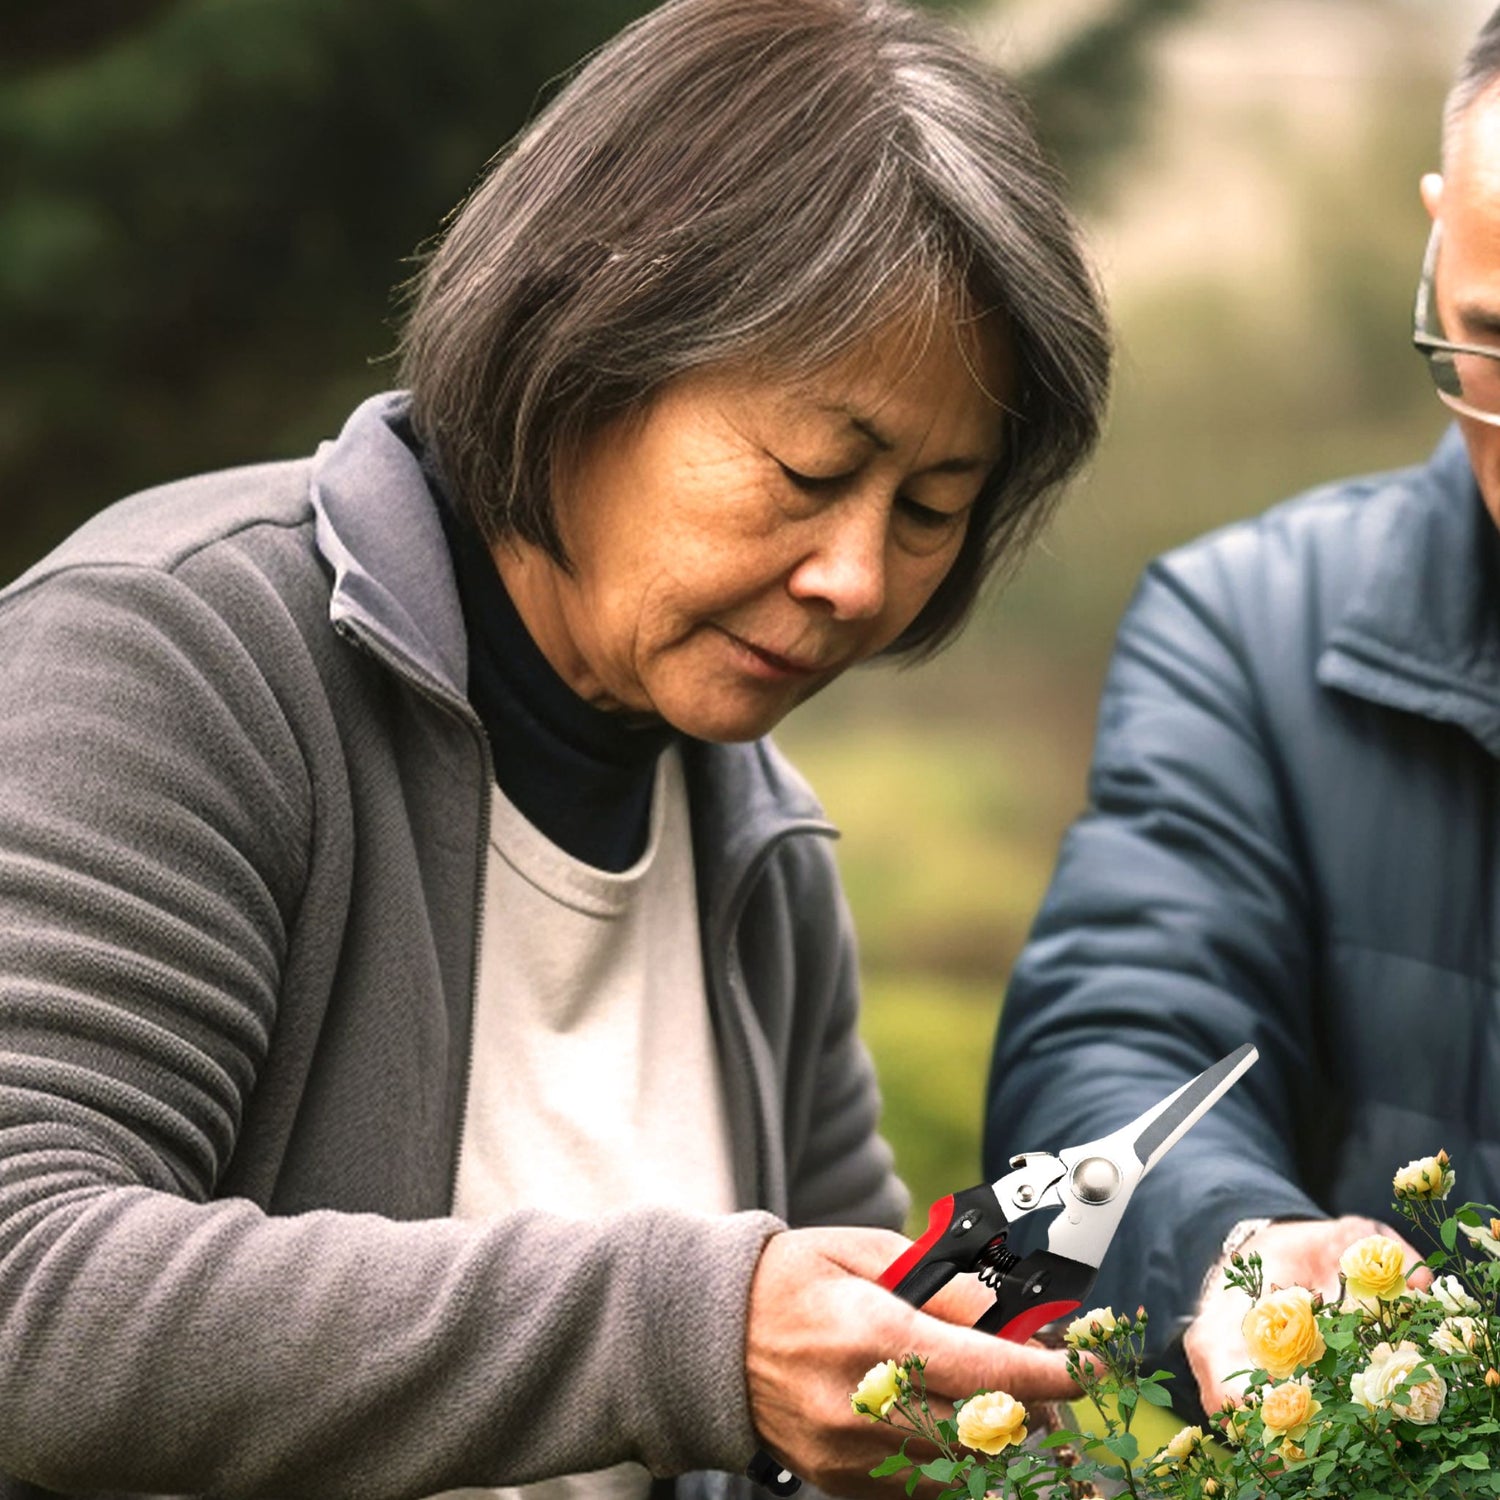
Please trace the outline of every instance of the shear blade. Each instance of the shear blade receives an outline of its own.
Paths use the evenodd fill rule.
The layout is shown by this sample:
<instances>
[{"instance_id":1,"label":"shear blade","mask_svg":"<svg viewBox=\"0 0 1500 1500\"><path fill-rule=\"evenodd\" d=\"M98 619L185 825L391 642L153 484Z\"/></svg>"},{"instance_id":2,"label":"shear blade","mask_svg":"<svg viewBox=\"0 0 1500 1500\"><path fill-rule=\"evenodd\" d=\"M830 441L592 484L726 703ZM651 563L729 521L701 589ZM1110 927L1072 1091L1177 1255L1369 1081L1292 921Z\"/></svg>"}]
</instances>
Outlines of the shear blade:
<instances>
[{"instance_id":1,"label":"shear blade","mask_svg":"<svg viewBox=\"0 0 1500 1500\"><path fill-rule=\"evenodd\" d=\"M1134 1150L1144 1175L1217 1101L1258 1058L1258 1050L1247 1042L1171 1094L1145 1118L1144 1125L1134 1142Z\"/></svg>"}]
</instances>

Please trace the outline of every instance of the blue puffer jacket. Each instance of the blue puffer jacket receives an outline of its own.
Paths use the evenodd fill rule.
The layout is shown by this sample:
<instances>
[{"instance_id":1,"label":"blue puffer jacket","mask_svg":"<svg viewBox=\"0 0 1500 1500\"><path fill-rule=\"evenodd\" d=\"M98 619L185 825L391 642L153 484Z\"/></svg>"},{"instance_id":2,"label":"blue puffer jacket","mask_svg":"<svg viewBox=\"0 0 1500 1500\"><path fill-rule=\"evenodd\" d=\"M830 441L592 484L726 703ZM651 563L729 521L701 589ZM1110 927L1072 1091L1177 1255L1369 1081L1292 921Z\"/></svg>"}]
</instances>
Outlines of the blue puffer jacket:
<instances>
[{"instance_id":1,"label":"blue puffer jacket","mask_svg":"<svg viewBox=\"0 0 1500 1500\"><path fill-rule=\"evenodd\" d=\"M1114 1129L1233 1047L1253 1040L1262 1060L1141 1184L1096 1285L1096 1302L1149 1309L1159 1344L1188 1312L1229 1226L1243 1216L1362 1213L1390 1220L1392 1173L1411 1158L1446 1148L1457 1164L1459 1198L1496 1202L1500 1177L1500 536L1482 506L1460 435L1451 430L1426 466L1326 487L1170 554L1150 567L1124 620L1102 702L1088 810L1067 835L1052 884L1006 999L989 1092L985 1163L994 1177L1012 1152L1080 1143Z\"/></svg>"}]
</instances>

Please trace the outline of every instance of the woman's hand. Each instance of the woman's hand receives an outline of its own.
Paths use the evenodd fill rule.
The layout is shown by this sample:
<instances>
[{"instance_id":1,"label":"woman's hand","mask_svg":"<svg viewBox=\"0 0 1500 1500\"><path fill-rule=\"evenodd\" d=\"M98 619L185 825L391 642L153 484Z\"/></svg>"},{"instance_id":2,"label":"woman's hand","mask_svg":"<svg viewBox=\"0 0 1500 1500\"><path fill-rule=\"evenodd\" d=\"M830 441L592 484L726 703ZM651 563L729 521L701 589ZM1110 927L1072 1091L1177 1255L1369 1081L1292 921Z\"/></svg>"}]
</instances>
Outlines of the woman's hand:
<instances>
[{"instance_id":1,"label":"woman's hand","mask_svg":"<svg viewBox=\"0 0 1500 1500\"><path fill-rule=\"evenodd\" d=\"M1301 1285L1332 1299L1339 1293L1339 1258L1354 1241L1377 1234L1399 1240L1410 1264L1421 1260L1420 1252L1390 1227L1357 1215L1334 1219L1272 1223L1249 1237L1240 1248L1239 1254L1257 1253L1262 1259L1265 1289ZM1221 1274L1212 1274L1197 1316L1183 1337L1184 1353L1199 1385L1203 1409L1212 1415L1228 1401L1238 1401L1246 1385L1245 1377L1227 1382L1224 1377L1253 1365L1241 1328L1251 1303L1241 1290L1224 1286ZM1432 1277L1424 1267L1411 1278L1411 1285L1425 1285Z\"/></svg>"},{"instance_id":2,"label":"woman's hand","mask_svg":"<svg viewBox=\"0 0 1500 1500\"><path fill-rule=\"evenodd\" d=\"M752 1420L763 1443L795 1473L835 1495L886 1494L891 1486L870 1479L867 1471L898 1448L900 1440L891 1429L853 1411L849 1396L872 1365L913 1352L927 1360L925 1375L931 1406L940 1415L948 1415L953 1401L983 1390L1004 1390L1024 1403L1071 1399L1079 1390L1067 1372L1064 1354L977 1333L970 1326L993 1304L993 1295L972 1276L958 1277L919 1310L876 1284L878 1277L911 1243L903 1236L883 1229L821 1228L784 1231L767 1240L752 1283L747 1334L746 1369Z\"/></svg>"}]
</instances>

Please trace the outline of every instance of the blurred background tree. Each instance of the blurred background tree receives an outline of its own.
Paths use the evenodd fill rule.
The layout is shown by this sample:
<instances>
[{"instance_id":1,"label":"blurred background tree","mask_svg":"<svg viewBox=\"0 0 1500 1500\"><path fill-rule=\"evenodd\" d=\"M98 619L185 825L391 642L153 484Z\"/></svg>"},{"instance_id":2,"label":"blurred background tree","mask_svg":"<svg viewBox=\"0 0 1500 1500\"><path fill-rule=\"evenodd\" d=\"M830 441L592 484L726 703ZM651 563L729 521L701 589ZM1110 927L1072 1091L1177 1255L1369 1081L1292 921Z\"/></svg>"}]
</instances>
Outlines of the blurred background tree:
<instances>
[{"instance_id":1,"label":"blurred background tree","mask_svg":"<svg viewBox=\"0 0 1500 1500\"><path fill-rule=\"evenodd\" d=\"M332 431L359 395L388 383L395 285L411 270L410 257L567 68L646 7L639 0L110 0L55 0L9 10L0 43L0 340L8 352L0 392L0 573L9 576L110 497L184 472L301 451ZM1155 20L1192 0L1133 0L1127 15L1082 28L1108 45L1073 44L1043 71L1042 116L1066 122L1066 145L1092 161L1145 96L1142 48Z\"/></svg>"},{"instance_id":2,"label":"blurred background tree","mask_svg":"<svg viewBox=\"0 0 1500 1500\"><path fill-rule=\"evenodd\" d=\"M889 1135L920 1203L975 1179L983 1075L1006 972L1040 898L1061 831L1081 805L1095 698L1113 626L1141 566L1160 548L1320 479L1420 458L1443 424L1406 341L1410 294L1424 234L1415 177L1435 162L1438 100L1485 0L950 0L955 16L1023 82L1084 214L1118 322L1122 355L1111 430L1090 478L1068 502L1047 546L952 652L916 673L861 672L789 720L782 736L846 831L840 855L864 943L868 1033L887 1090ZM99 506L134 488L205 468L307 452L365 394L389 384L400 285L424 242L569 66L647 6L647 0L50 0L0 11L0 579L15 574Z\"/></svg>"}]
</instances>

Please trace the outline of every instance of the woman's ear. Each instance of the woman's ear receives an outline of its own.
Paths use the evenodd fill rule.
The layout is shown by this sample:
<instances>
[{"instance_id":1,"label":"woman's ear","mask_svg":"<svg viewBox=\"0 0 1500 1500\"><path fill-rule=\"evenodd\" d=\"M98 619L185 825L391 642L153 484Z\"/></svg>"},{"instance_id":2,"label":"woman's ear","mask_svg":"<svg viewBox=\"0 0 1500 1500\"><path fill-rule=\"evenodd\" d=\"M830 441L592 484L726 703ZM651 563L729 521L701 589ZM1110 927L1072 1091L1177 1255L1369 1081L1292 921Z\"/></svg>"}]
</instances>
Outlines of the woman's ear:
<instances>
[{"instance_id":1,"label":"woman's ear","mask_svg":"<svg viewBox=\"0 0 1500 1500\"><path fill-rule=\"evenodd\" d=\"M1435 222L1438 218L1443 186L1443 179L1440 173L1425 173L1420 180L1420 194L1424 205L1429 215Z\"/></svg>"}]
</instances>

